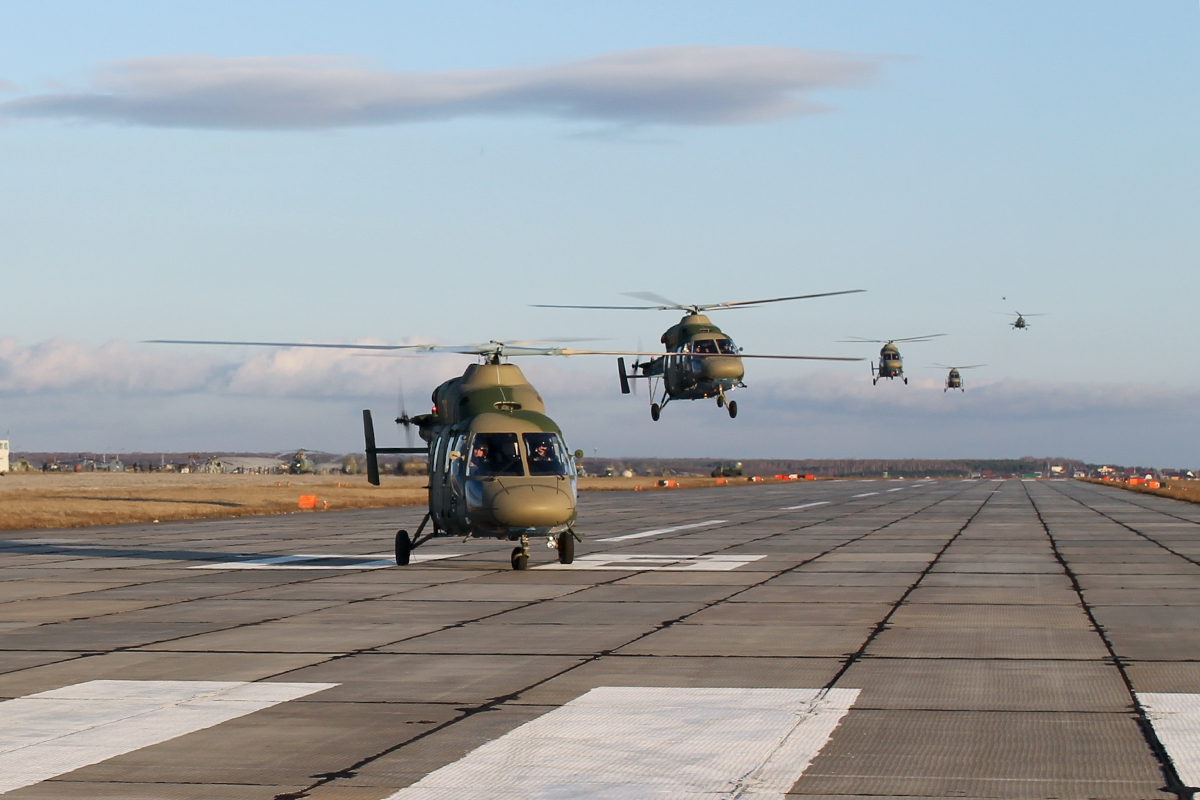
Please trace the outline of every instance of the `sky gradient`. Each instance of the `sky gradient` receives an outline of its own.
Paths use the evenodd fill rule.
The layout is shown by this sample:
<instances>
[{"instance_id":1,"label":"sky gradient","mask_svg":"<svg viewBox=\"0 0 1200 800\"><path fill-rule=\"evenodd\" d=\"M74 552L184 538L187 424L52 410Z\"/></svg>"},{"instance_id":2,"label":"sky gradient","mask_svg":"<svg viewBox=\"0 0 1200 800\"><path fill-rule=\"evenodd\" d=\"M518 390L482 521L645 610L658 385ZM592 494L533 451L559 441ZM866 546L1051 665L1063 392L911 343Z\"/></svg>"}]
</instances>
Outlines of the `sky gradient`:
<instances>
[{"instance_id":1,"label":"sky gradient","mask_svg":"<svg viewBox=\"0 0 1200 800\"><path fill-rule=\"evenodd\" d=\"M621 303L620 291L652 291L689 303L864 288L863 294L713 314L748 352L874 357L878 349L837 340L949 334L903 349L912 383L871 385L867 364L750 364L735 422L710 403L674 403L654 425L641 399L620 396L611 359L522 362L574 446L607 454L734 457L1003 457L1056 454L1098 461L1196 466L1199 381L1189 350L1200 278L1200 9L1195 2L830 2L553 4L549 3L0 3L0 263L6 303L0 338L0 425L18 450L358 450L358 409L394 410L401 372L411 410L422 409L432 387L469 363L459 356L398 360L138 344L152 338L464 343L508 338L595 337L597 348L649 347L676 317L668 313L528 309L528 303ZM935 363L988 365L965 374L967 393L943 394ZM1001 313L1042 312L1029 331L1010 331Z\"/></svg>"}]
</instances>

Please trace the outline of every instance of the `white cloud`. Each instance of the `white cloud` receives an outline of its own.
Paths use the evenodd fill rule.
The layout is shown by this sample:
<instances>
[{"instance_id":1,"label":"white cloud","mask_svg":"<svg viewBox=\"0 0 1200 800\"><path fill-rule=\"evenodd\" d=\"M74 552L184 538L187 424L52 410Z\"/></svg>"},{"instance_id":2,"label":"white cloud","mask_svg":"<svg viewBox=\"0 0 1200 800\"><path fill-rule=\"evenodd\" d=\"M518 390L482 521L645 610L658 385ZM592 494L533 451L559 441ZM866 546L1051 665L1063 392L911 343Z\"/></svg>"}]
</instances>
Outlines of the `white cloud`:
<instances>
[{"instance_id":1,"label":"white cloud","mask_svg":"<svg viewBox=\"0 0 1200 800\"><path fill-rule=\"evenodd\" d=\"M115 340L95 348L75 341L55 339L23 347L16 338L0 338L0 394L29 394L80 389L113 393L164 393L202 390L218 371L219 365L210 358L141 348L132 349L126 342Z\"/></svg>"},{"instance_id":2,"label":"white cloud","mask_svg":"<svg viewBox=\"0 0 1200 800\"><path fill-rule=\"evenodd\" d=\"M763 385L767 404L784 414L791 410L850 415L878 412L902 413L912 415L953 415L986 418L1050 418L1055 416L1118 413L1143 414L1156 410L1189 410L1200 406L1200 391L1160 385L1052 382L1011 379L973 381L971 375L965 375L966 392L941 392L944 384L940 378L911 378L908 387L897 381L882 381L873 386L868 376L828 370L802 378Z\"/></svg>"},{"instance_id":3,"label":"white cloud","mask_svg":"<svg viewBox=\"0 0 1200 800\"><path fill-rule=\"evenodd\" d=\"M611 123L704 125L760 122L828 110L809 98L817 90L863 86L878 73L880 61L876 58L782 47L671 46L618 52L544 67L418 72L372 69L358 59L330 56L243 57L223 58L201 55L160 56L113 61L99 67L88 90L24 96L0 104L0 115L9 117L71 118L154 126L229 129L292 130L387 124L475 115L491 116L529 114Z\"/></svg>"}]
</instances>

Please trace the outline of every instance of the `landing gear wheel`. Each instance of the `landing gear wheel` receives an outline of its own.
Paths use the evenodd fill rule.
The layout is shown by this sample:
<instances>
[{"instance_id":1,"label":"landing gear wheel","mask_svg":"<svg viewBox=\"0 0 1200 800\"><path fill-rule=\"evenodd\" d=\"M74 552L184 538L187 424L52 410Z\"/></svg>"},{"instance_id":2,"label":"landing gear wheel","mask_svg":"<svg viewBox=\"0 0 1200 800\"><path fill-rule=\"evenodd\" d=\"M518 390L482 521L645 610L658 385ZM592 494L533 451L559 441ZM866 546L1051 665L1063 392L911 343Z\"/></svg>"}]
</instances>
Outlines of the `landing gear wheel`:
<instances>
[{"instance_id":1,"label":"landing gear wheel","mask_svg":"<svg viewBox=\"0 0 1200 800\"><path fill-rule=\"evenodd\" d=\"M656 403L651 403L650 409L652 420L657 421L659 420L661 411L661 407Z\"/></svg>"},{"instance_id":2,"label":"landing gear wheel","mask_svg":"<svg viewBox=\"0 0 1200 800\"><path fill-rule=\"evenodd\" d=\"M873 378L872 380L872 384L875 385L877 385L877 378Z\"/></svg>"},{"instance_id":3,"label":"landing gear wheel","mask_svg":"<svg viewBox=\"0 0 1200 800\"><path fill-rule=\"evenodd\" d=\"M908 383L908 379L906 377L902 379L905 385L909 384Z\"/></svg>"},{"instance_id":4,"label":"landing gear wheel","mask_svg":"<svg viewBox=\"0 0 1200 800\"><path fill-rule=\"evenodd\" d=\"M737 402L732 400L727 403L727 408L730 418L736 418L737 414Z\"/></svg>"},{"instance_id":5,"label":"landing gear wheel","mask_svg":"<svg viewBox=\"0 0 1200 800\"><path fill-rule=\"evenodd\" d=\"M564 531L558 535L557 543L558 557L559 563L564 564L572 564L574 557L574 552L575 538L571 531Z\"/></svg>"},{"instance_id":6,"label":"landing gear wheel","mask_svg":"<svg viewBox=\"0 0 1200 800\"><path fill-rule=\"evenodd\" d=\"M513 549L510 560L513 569L518 571L528 569L528 563L529 557L524 552L523 548L518 547Z\"/></svg>"},{"instance_id":7,"label":"landing gear wheel","mask_svg":"<svg viewBox=\"0 0 1200 800\"><path fill-rule=\"evenodd\" d=\"M726 402L724 395L718 395L716 400L718 407L724 407Z\"/></svg>"},{"instance_id":8,"label":"landing gear wheel","mask_svg":"<svg viewBox=\"0 0 1200 800\"><path fill-rule=\"evenodd\" d=\"M395 548L396 562L398 566L406 566L410 564L412 547L407 531L403 530L399 530L396 535L395 542Z\"/></svg>"}]
</instances>

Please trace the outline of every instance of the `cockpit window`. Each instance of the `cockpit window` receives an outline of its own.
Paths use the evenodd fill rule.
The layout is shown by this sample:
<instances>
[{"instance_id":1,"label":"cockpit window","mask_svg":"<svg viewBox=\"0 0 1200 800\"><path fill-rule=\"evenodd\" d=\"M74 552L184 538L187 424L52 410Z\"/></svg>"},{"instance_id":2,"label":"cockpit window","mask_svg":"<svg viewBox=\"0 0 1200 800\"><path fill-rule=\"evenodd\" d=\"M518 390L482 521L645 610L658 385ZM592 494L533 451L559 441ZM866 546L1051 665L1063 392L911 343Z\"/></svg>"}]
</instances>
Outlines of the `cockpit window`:
<instances>
[{"instance_id":1,"label":"cockpit window","mask_svg":"<svg viewBox=\"0 0 1200 800\"><path fill-rule=\"evenodd\" d=\"M717 340L717 342L720 353L728 355L737 355L737 349L732 340L728 339Z\"/></svg>"},{"instance_id":2,"label":"cockpit window","mask_svg":"<svg viewBox=\"0 0 1200 800\"><path fill-rule=\"evenodd\" d=\"M693 341L692 352L698 354L715 354L718 352L716 342L710 339Z\"/></svg>"},{"instance_id":3,"label":"cockpit window","mask_svg":"<svg viewBox=\"0 0 1200 800\"><path fill-rule=\"evenodd\" d=\"M468 477L515 476L524 476L524 471L516 433L476 433L472 441L468 465Z\"/></svg>"},{"instance_id":4,"label":"cockpit window","mask_svg":"<svg viewBox=\"0 0 1200 800\"><path fill-rule=\"evenodd\" d=\"M525 433L523 436L527 452L529 467L530 476L570 475L569 461L564 444L560 436L554 433Z\"/></svg>"}]
</instances>

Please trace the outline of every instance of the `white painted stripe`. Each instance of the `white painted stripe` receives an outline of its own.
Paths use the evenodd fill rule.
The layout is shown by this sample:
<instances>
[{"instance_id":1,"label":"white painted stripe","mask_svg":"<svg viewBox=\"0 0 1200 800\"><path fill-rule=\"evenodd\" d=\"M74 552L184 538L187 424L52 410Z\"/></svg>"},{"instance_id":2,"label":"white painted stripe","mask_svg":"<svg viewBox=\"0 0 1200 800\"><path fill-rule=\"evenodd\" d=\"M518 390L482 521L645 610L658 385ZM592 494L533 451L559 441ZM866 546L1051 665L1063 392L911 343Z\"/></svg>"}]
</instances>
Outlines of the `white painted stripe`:
<instances>
[{"instance_id":1,"label":"white painted stripe","mask_svg":"<svg viewBox=\"0 0 1200 800\"><path fill-rule=\"evenodd\" d=\"M647 537L684 530L710 526L724 523L728 520L710 520L707 521L656 529L613 537L598 539L602 542L622 541Z\"/></svg>"},{"instance_id":2,"label":"white painted stripe","mask_svg":"<svg viewBox=\"0 0 1200 800\"><path fill-rule=\"evenodd\" d=\"M1188 693L1138 693L1137 698L1146 710L1149 719L1159 739L1166 749L1183 783L1189 786L1200 786L1200 694Z\"/></svg>"},{"instance_id":3,"label":"white painted stripe","mask_svg":"<svg viewBox=\"0 0 1200 800\"><path fill-rule=\"evenodd\" d=\"M199 730L335 686L329 683L306 683L96 680L0 702L0 795L62 774Z\"/></svg>"},{"instance_id":4,"label":"white painted stripe","mask_svg":"<svg viewBox=\"0 0 1200 800\"><path fill-rule=\"evenodd\" d=\"M190 567L190 569L257 570L269 569L312 570L379 569L397 566L395 559L387 554L356 555L336 554L298 554L294 555L255 558L223 562L208 563ZM414 552L411 556L410 564L453 558L463 554L455 552L429 553ZM315 560L339 559L348 561L342 564L313 564Z\"/></svg>"},{"instance_id":5,"label":"white painted stripe","mask_svg":"<svg viewBox=\"0 0 1200 800\"><path fill-rule=\"evenodd\" d=\"M888 492L895 492L903 490L908 487L896 487L898 488L894 488L886 490Z\"/></svg>"},{"instance_id":6,"label":"white painted stripe","mask_svg":"<svg viewBox=\"0 0 1200 800\"><path fill-rule=\"evenodd\" d=\"M860 498L877 495L880 492L868 492L866 493L858 494L853 496L853 498Z\"/></svg>"},{"instance_id":7,"label":"white painted stripe","mask_svg":"<svg viewBox=\"0 0 1200 800\"><path fill-rule=\"evenodd\" d=\"M755 798L759 800L782 800L830 738L831 734L856 700L859 690L620 687L600 687L482 746L386 800L526 800L530 798L603 798L607 800Z\"/></svg>"},{"instance_id":8,"label":"white painted stripe","mask_svg":"<svg viewBox=\"0 0 1200 800\"><path fill-rule=\"evenodd\" d=\"M797 510L812 507L828 504L831 501L817 501L794 506L785 507L780 510Z\"/></svg>"},{"instance_id":9,"label":"white painted stripe","mask_svg":"<svg viewBox=\"0 0 1200 800\"><path fill-rule=\"evenodd\" d=\"M763 555L727 555L721 554L703 555L624 554L608 553L585 555L575 558L573 563L568 565L553 562L539 566L534 569L598 570L653 571L730 571L767 557Z\"/></svg>"}]
</instances>

